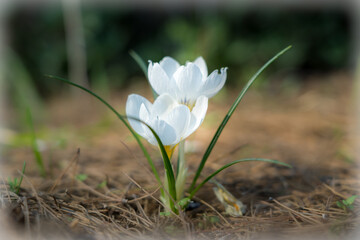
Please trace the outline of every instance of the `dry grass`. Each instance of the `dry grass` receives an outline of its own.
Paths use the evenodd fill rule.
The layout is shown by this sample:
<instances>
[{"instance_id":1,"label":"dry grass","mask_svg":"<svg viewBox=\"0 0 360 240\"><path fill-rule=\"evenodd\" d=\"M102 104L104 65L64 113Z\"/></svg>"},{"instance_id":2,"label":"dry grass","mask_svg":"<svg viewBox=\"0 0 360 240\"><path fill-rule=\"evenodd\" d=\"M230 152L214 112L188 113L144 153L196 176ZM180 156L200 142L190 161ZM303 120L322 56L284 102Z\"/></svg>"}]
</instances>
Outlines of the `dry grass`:
<instances>
[{"instance_id":1,"label":"dry grass","mask_svg":"<svg viewBox=\"0 0 360 240\"><path fill-rule=\"evenodd\" d=\"M33 187L22 189L19 195L10 192L6 183L1 183L1 203L2 207L17 229L22 229L25 234L46 239L50 236L60 236L66 238L76 238L80 237L93 239L122 239L126 237L130 239L140 239L146 236L155 238L166 239L175 237L192 239L193 237L197 239L203 237L234 239L249 239L262 234L279 234L283 237L309 233L318 233L335 236L346 234L355 229L358 223L359 205L360 201L356 199L354 211L345 211L336 206L337 201L358 193L360 183L357 179L349 178L333 180L317 184L311 192L294 190L287 186L286 194L265 200L261 191L249 193L242 201L249 206L245 217L235 218L220 214L222 208L220 204L212 200L208 203L203 200L195 199L201 203L200 207L191 211L187 211L185 215L177 217L160 217L161 206L157 199L157 189L151 193L145 192L137 187L135 182L123 196L115 194L108 189L99 189L81 181L74 181L73 176L67 172L55 188L49 184L49 190L37 190ZM288 170L283 169L285 181L281 184L289 185L298 184L298 179L285 175ZM267 187L264 181L272 181L269 179L260 180L256 182L251 182L252 186L262 186ZM278 192L276 180L273 180L273 188L265 190L269 192ZM202 190L202 195L212 190L208 188ZM228 185L229 189L241 187ZM25 176L24 180L30 183L29 179Z\"/></svg>"}]
</instances>

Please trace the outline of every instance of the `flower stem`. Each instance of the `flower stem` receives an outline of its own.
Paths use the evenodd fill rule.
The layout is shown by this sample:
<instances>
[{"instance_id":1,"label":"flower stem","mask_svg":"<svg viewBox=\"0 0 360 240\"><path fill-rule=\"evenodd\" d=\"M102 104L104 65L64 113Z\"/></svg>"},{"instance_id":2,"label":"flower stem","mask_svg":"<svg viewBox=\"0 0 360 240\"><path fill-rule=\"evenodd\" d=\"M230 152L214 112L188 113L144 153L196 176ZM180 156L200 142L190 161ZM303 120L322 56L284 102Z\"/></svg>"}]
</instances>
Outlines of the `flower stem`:
<instances>
[{"instance_id":1,"label":"flower stem","mask_svg":"<svg viewBox=\"0 0 360 240\"><path fill-rule=\"evenodd\" d=\"M184 140L180 142L179 145L177 166L177 176L178 178L179 170L182 164L184 164L185 158L185 149L184 151L185 145L185 140Z\"/></svg>"},{"instance_id":2,"label":"flower stem","mask_svg":"<svg viewBox=\"0 0 360 240\"><path fill-rule=\"evenodd\" d=\"M177 191L177 200L181 200L183 198L184 192L184 188L186 180L187 174L187 167L185 157L185 140L184 140L179 143L179 153L177 165L176 187Z\"/></svg>"}]
</instances>

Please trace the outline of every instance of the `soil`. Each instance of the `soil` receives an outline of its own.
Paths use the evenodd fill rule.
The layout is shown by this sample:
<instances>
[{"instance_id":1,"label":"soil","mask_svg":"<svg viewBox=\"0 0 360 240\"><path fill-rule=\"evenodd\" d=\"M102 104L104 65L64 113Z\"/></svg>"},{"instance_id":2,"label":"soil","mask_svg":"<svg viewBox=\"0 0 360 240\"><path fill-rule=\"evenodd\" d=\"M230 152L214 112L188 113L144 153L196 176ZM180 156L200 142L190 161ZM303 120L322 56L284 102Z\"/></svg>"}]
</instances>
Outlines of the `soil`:
<instances>
[{"instance_id":1,"label":"soil","mask_svg":"<svg viewBox=\"0 0 360 240\"><path fill-rule=\"evenodd\" d=\"M159 215L163 210L159 202L159 188L140 149L125 127L100 103L84 95L56 98L47 102L46 116L36 127L38 138L42 139L42 155L46 165L47 177L40 177L31 147L8 144L3 151L2 162L1 205L4 217L1 224L13 238L27 236L43 239L51 237L84 239L153 238L225 239L288 238L315 236L323 238L355 237L358 220L360 199L356 199L352 206L342 209L337 202L359 194L360 183L357 177L358 172L356 154L357 133L352 93L353 83L348 73L338 73L325 76L313 76L296 86L286 87L279 84L263 89L250 89L226 127L205 166L202 176L206 176L225 164L238 159L251 157L275 159L293 165L292 169L267 163L254 162L236 164L221 173L215 178L248 207L243 217L230 217L213 192L213 185L207 182L193 200L198 203L196 207L178 216L168 217ZM239 92L228 89L222 91L220 95L210 100L207 116L203 124L187 141L187 157L191 179L214 133ZM137 84L122 92L111 95L109 101L122 113L128 93L136 93L150 97L149 89L142 84ZM20 175L19 171L24 161L28 163L19 195L10 191L6 179ZM146 143L160 172L162 168L162 161L156 148Z\"/></svg>"}]
</instances>

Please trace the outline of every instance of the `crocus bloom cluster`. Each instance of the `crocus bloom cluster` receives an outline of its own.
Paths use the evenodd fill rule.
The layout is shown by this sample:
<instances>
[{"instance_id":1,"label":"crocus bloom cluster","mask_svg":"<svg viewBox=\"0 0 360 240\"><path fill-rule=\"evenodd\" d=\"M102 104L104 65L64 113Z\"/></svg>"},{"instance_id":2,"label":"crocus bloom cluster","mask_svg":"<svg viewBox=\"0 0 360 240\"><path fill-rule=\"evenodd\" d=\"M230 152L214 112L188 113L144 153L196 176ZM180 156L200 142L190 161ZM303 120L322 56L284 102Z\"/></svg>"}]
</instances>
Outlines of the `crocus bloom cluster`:
<instances>
[{"instance_id":1,"label":"crocus bloom cluster","mask_svg":"<svg viewBox=\"0 0 360 240\"><path fill-rule=\"evenodd\" d=\"M130 117L129 121L134 130L152 144L157 145L156 139L148 127L135 119L141 120L153 128L158 135L164 145L172 148L191 134L200 126L205 116L208 105L208 98L212 97L223 87L226 80L226 72L227 68L221 68L220 74L216 69L208 76L208 72L206 64L202 57L197 58L194 62L188 62L182 66L175 60L170 57L165 57L158 63L153 63L150 61L148 69L148 78L151 85L155 92L159 95L153 104L143 97L132 93L128 98L126 106L126 114Z\"/></svg>"},{"instance_id":2,"label":"crocus bloom cluster","mask_svg":"<svg viewBox=\"0 0 360 240\"><path fill-rule=\"evenodd\" d=\"M224 86L226 79L226 75L227 68L222 68L219 74L218 70L214 70L208 77L208 70L205 62L203 58L199 57L193 62L187 62L186 65L182 66L175 60L170 57L165 57L158 63L154 63L150 62L148 69L148 78L151 85L155 92L159 95L164 93L168 93L173 96L179 103L187 105L191 108L198 97L203 96L210 98L220 91L220 89Z\"/></svg>"},{"instance_id":3,"label":"crocus bloom cluster","mask_svg":"<svg viewBox=\"0 0 360 240\"><path fill-rule=\"evenodd\" d=\"M164 93L155 100L153 104L143 97L132 93L128 98L126 106L126 114L142 121L148 124L158 134L164 146L174 146L194 132L200 125L205 117L208 105L208 99L204 96L199 97L196 101L194 107L191 111L187 106L178 103L171 95ZM148 127L139 121L130 118L129 120L131 125L137 133L149 141L152 145L157 145L156 139Z\"/></svg>"}]
</instances>

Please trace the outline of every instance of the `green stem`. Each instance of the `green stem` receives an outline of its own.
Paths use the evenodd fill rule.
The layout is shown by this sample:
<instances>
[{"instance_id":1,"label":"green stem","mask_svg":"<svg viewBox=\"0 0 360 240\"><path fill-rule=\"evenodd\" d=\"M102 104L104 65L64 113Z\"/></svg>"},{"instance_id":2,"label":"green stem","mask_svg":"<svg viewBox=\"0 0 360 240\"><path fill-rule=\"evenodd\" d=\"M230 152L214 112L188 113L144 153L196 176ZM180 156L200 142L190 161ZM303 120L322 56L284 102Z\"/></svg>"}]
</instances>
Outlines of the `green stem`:
<instances>
[{"instance_id":1,"label":"green stem","mask_svg":"<svg viewBox=\"0 0 360 240\"><path fill-rule=\"evenodd\" d=\"M184 149L185 145L185 140L184 140L180 142L178 148L178 153L177 170L177 177L179 173L179 170L182 164L184 163L185 159L185 153Z\"/></svg>"},{"instance_id":2,"label":"green stem","mask_svg":"<svg viewBox=\"0 0 360 240\"><path fill-rule=\"evenodd\" d=\"M184 140L179 143L179 154L177 168L176 184L177 196L177 200L181 200L182 199L184 194L184 190L187 174L187 166L185 156L185 140Z\"/></svg>"}]
</instances>

